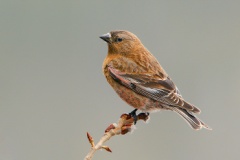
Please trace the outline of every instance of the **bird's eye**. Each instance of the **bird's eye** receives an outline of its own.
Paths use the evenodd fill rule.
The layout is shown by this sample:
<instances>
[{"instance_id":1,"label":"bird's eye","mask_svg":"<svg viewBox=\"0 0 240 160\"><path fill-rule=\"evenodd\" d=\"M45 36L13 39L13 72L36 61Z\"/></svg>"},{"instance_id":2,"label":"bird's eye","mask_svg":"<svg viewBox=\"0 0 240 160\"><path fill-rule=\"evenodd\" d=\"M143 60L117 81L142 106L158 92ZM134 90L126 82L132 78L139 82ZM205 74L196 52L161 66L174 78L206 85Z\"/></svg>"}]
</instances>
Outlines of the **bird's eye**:
<instances>
[{"instance_id":1,"label":"bird's eye","mask_svg":"<svg viewBox=\"0 0 240 160\"><path fill-rule=\"evenodd\" d=\"M118 38L117 37L116 42L120 42L124 39L121 38Z\"/></svg>"}]
</instances>

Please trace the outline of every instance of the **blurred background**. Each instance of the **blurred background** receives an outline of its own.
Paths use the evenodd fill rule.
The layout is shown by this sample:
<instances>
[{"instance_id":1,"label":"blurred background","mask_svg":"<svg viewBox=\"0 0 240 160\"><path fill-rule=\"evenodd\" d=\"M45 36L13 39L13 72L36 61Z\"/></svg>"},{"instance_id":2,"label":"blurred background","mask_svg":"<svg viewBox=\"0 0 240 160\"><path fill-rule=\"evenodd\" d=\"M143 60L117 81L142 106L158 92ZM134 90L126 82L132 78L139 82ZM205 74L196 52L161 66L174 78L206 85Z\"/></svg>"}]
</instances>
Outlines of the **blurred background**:
<instances>
[{"instance_id":1,"label":"blurred background","mask_svg":"<svg viewBox=\"0 0 240 160\"><path fill-rule=\"evenodd\" d=\"M182 160L192 159L196 160L211 159L217 160L238 159L240 155L239 150L240 141L239 137L240 131L239 121L240 109L239 103L240 93L240 9L239 11L240 1L213 0L209 1L178 0L170 1L166 0L154 1L116 1L46 0L37 1L33 0L1 0L0 5L0 146L0 160L76 160L83 159L90 149L90 145L86 137L86 132L90 132L96 143L103 134L105 129L110 123L117 122L121 114L133 110L118 97L106 81L102 73L102 64L107 52L107 44L98 37L112 30L129 30L138 36L146 47L153 53L177 85L185 99L201 108L202 112L198 117L212 127L213 131L204 130L194 131L176 113L164 111L151 114L151 121L147 124L140 122L136 125L137 129L134 133L115 137L106 144L113 150L113 154L98 150L93 159L134 159L143 160L147 159Z\"/></svg>"}]
</instances>

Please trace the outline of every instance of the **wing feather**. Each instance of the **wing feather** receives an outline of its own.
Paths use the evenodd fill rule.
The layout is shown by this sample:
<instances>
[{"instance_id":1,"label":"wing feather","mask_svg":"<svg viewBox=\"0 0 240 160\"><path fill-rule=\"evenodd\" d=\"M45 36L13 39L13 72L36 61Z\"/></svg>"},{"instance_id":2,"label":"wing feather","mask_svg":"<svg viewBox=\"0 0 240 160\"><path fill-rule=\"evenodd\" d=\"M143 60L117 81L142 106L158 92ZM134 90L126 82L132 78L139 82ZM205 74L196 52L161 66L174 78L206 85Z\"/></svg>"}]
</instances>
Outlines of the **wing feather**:
<instances>
[{"instance_id":1,"label":"wing feather","mask_svg":"<svg viewBox=\"0 0 240 160\"><path fill-rule=\"evenodd\" d=\"M140 74L135 75L133 74L127 74L111 67L108 67L110 75L115 81L128 88L139 94L152 99L160 102L171 107L177 107L182 108L195 113L200 113L200 110L196 107L190 104L183 99L179 91L170 78L168 76L166 79L162 79L157 76L158 75Z\"/></svg>"}]
</instances>

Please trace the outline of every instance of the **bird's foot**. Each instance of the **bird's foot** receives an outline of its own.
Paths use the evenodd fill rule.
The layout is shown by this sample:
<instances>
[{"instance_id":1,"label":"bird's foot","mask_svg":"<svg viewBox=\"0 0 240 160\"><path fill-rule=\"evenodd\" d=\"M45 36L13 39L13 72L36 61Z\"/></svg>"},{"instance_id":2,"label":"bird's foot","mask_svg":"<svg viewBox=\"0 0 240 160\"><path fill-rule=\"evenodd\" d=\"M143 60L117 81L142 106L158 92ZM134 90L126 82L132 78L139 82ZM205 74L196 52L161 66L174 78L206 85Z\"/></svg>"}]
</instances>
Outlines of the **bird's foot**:
<instances>
[{"instance_id":1,"label":"bird's foot","mask_svg":"<svg viewBox=\"0 0 240 160\"><path fill-rule=\"evenodd\" d=\"M134 124L135 126L138 119L137 115L136 114L136 113L138 109L134 109L133 111L128 114L134 119Z\"/></svg>"}]
</instances>

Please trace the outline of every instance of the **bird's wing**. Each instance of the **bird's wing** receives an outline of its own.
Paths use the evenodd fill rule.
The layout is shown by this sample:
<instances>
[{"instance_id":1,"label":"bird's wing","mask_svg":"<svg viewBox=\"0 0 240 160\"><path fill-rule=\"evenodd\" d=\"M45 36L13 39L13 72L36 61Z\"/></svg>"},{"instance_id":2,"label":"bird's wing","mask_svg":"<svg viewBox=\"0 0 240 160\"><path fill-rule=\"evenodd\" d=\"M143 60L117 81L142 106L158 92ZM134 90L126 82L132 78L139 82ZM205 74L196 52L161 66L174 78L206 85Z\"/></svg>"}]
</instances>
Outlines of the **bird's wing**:
<instances>
[{"instance_id":1,"label":"bird's wing","mask_svg":"<svg viewBox=\"0 0 240 160\"><path fill-rule=\"evenodd\" d=\"M179 91L170 78L168 78L162 79L155 75L145 74L131 74L125 73L111 67L108 67L110 75L115 81L128 88L139 94L152 99L160 102L168 106L173 107L179 107L195 113L199 113L200 111L198 108L190 104L183 99Z\"/></svg>"}]
</instances>

